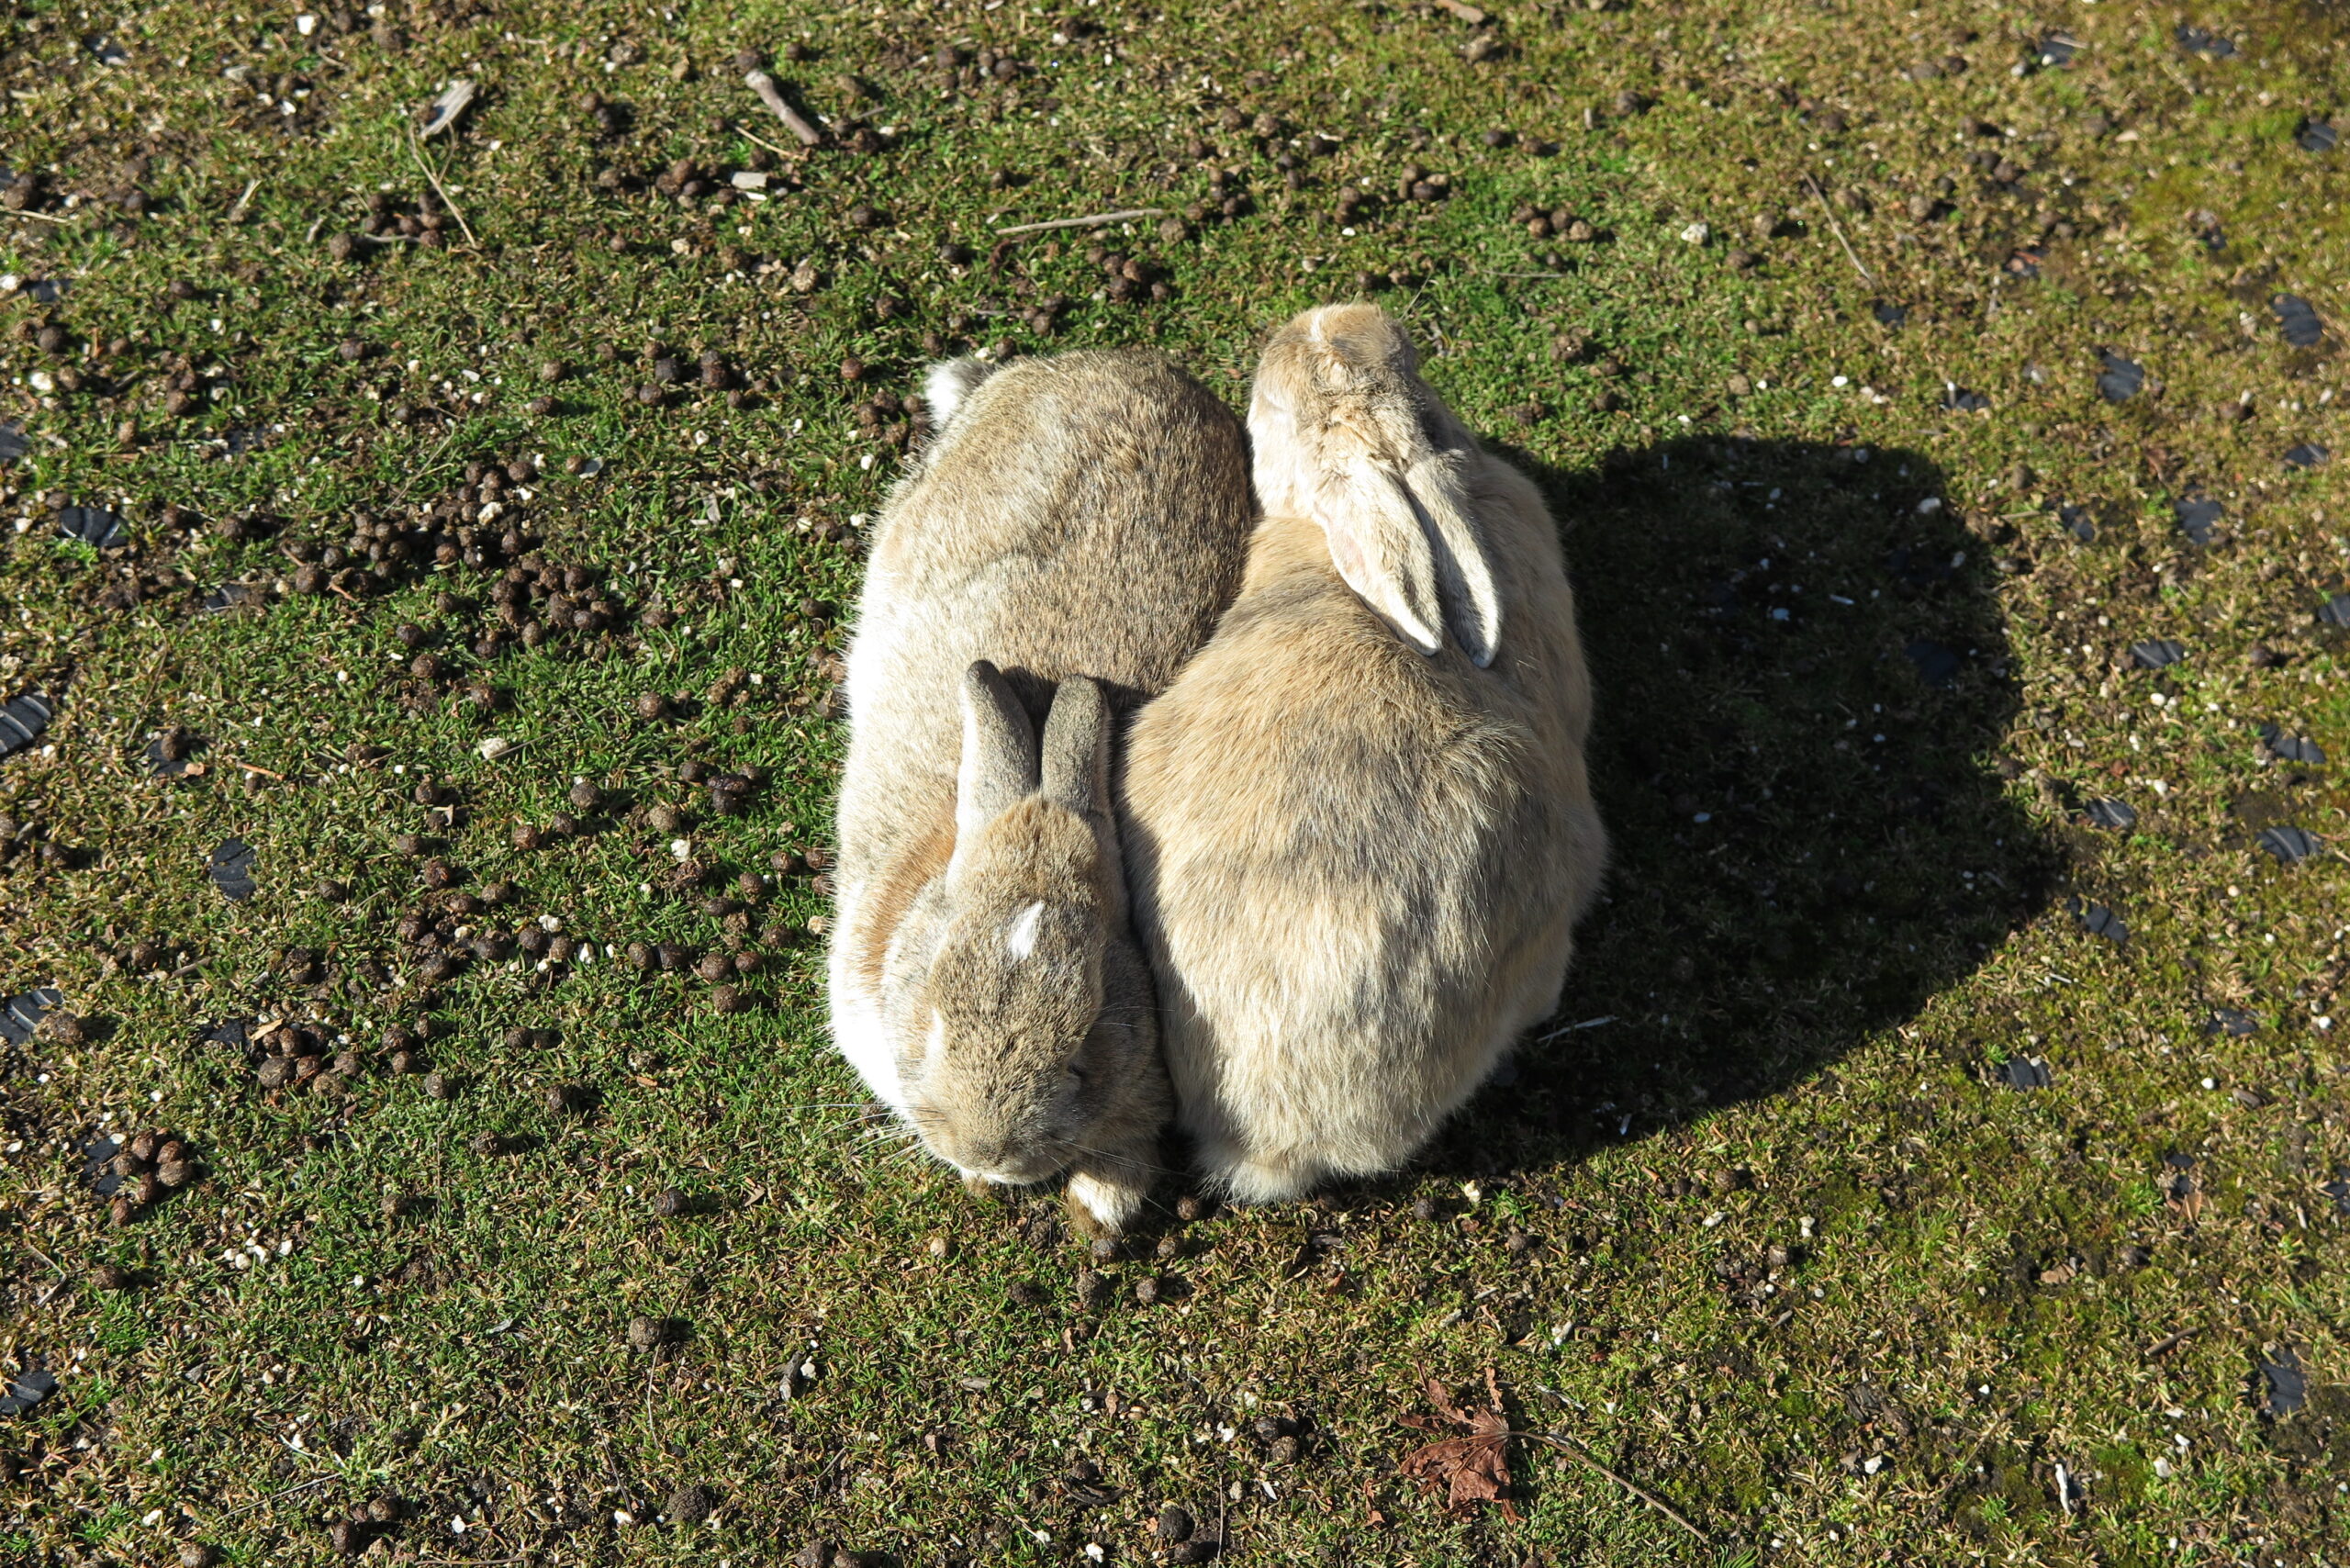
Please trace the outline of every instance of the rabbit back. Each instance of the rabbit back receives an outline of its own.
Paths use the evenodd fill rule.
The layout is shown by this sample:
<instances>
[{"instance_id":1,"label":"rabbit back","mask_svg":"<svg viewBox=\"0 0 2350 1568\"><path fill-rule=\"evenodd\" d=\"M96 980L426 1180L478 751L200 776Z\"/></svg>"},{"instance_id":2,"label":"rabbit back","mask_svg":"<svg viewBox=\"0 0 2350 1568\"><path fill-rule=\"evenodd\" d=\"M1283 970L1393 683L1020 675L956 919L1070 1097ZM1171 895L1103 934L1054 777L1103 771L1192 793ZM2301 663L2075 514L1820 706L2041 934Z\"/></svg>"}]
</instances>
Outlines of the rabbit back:
<instances>
[{"instance_id":1,"label":"rabbit back","mask_svg":"<svg viewBox=\"0 0 2350 1568\"><path fill-rule=\"evenodd\" d=\"M1485 532L1505 639L1488 668L1449 640L1431 655L1411 646L1340 577L1320 527L1281 516L1259 523L1240 599L1170 690L1140 713L1128 744L1126 851L1137 930L1155 964L1178 1112L1209 1174L1244 1200L1291 1197L1326 1178L1386 1170L1406 1159L1473 1091L1516 1035L1556 1007L1572 946L1572 924L1595 891L1606 851L1583 762L1591 697L1555 530L1530 482L1480 451L1463 465L1467 497Z\"/></svg>"},{"instance_id":2,"label":"rabbit back","mask_svg":"<svg viewBox=\"0 0 2350 1568\"><path fill-rule=\"evenodd\" d=\"M1084 353L1013 364L990 375L956 377L958 403L874 525L866 582L846 660L850 737L838 808L835 925L830 971L834 1039L875 1092L902 1111L906 1101L883 992L893 943L937 912L936 886L955 851L956 770L965 739L956 693L975 659L997 665L1034 715L1042 715L1055 683L1070 674L1092 677L1119 715L1162 689L1209 633L1237 588L1251 515L1245 437L1230 412L1163 357L1141 353Z\"/></svg>"}]
</instances>

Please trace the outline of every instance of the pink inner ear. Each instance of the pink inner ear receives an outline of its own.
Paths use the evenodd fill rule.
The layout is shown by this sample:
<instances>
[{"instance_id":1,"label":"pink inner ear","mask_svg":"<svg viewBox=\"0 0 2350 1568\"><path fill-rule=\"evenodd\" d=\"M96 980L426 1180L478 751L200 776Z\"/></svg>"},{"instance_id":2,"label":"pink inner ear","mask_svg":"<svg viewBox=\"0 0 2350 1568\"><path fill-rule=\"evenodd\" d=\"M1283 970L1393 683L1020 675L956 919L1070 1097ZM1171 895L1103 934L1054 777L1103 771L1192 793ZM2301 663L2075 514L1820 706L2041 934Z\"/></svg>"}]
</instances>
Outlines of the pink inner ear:
<instances>
[{"instance_id":1,"label":"pink inner ear","mask_svg":"<svg viewBox=\"0 0 2350 1568\"><path fill-rule=\"evenodd\" d=\"M1345 581L1360 589L1367 579L1367 563L1359 542L1348 530L1342 526L1333 526L1325 521L1323 529L1335 567Z\"/></svg>"}]
</instances>

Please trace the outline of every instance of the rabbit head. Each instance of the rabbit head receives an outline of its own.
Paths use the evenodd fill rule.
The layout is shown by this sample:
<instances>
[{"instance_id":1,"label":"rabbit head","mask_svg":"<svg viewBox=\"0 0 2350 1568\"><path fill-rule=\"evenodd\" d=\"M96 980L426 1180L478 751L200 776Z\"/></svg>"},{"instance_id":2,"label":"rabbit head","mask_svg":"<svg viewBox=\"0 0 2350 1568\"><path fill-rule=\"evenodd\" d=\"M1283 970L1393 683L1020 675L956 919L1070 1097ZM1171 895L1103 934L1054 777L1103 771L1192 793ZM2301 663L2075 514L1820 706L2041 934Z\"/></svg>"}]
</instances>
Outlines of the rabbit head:
<instances>
[{"instance_id":1,"label":"rabbit head","mask_svg":"<svg viewBox=\"0 0 2350 1568\"><path fill-rule=\"evenodd\" d=\"M1005 1184L1045 1181L1111 1141L1098 1125L1126 1120L1134 1097L1162 1082L1147 980L1125 929L1126 902L1109 804L1110 712L1096 684L1081 676L1058 684L1039 745L1025 711L1006 678L988 661L972 664L963 683L963 750L958 772L954 849L942 884L944 927L903 1050L909 1117L932 1152L969 1175Z\"/></svg>"},{"instance_id":2,"label":"rabbit head","mask_svg":"<svg viewBox=\"0 0 2350 1568\"><path fill-rule=\"evenodd\" d=\"M1253 384L1249 414L1256 489L1267 515L1309 518L1323 528L1338 575L1358 596L1422 655L1435 655L1448 633L1480 667L1491 665L1502 634L1501 599L1490 555L1466 494L1466 471L1474 441L1418 375L1416 353L1400 325L1375 306L1345 304L1307 310L1278 330L1267 346Z\"/></svg>"}]
</instances>

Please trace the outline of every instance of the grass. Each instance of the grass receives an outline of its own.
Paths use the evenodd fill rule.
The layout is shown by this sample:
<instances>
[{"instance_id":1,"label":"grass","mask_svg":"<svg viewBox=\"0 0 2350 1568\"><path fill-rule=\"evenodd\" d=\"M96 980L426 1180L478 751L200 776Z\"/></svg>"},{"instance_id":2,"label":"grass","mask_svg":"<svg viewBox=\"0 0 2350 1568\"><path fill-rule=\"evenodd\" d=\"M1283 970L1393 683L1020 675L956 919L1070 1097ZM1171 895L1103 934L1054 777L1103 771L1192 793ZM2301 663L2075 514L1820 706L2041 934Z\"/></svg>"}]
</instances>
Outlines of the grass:
<instances>
[{"instance_id":1,"label":"grass","mask_svg":"<svg viewBox=\"0 0 2350 1568\"><path fill-rule=\"evenodd\" d=\"M2350 583L2344 158L2298 147L2305 117L2350 117L2335 7L2076 8L2070 63L2044 63L2048 15L2016 6L1507 6L1482 28L1434 6L735 7L391 0L381 20L207 3L83 9L38 0L0 19L0 164L44 178L0 216L0 695L62 699L37 746L0 761L0 996L55 985L85 1027L6 1048L4 1366L50 1370L57 1392L1 1425L0 1555L24 1563L322 1561L332 1523L397 1500L354 1544L411 1562L771 1562L821 1541L909 1564L1179 1561L1153 1523L1173 1503L1238 1562L2340 1562L2350 1495L2344 1268L2345 634L2317 613ZM875 1130L821 1029L821 849L842 733L829 700L863 519L882 498L921 363L965 345L1158 344L1238 403L1260 334L1301 306L1368 289L1408 319L1456 406L1545 481L1566 533L1604 706L1594 770L1621 857L1554 1025L1409 1173L1301 1206L1159 1217L1125 1257L1095 1264L1042 1198L986 1207ZM448 499L484 463L524 463L507 521L604 586L607 625L480 655L495 568L395 563L305 594L285 550ZM1518 1428L1561 1432L1693 1520L1702 1544L1557 1447L1515 1445L1511 1506L1459 1514L1399 1476L1432 1375L1473 1401L1490 1366ZM400 930L427 854L516 893L476 919L508 931L542 914L598 945L595 964L478 960L437 981ZM116 1226L80 1152L95 1134L176 1129L203 1176ZM363 1055L341 1095L269 1091L214 1025L285 1018ZM834 143L806 155L739 84L736 50L811 50L771 68ZM772 877L745 921L669 890L668 806L711 878ZM757 955L739 1014L691 972L634 973L628 943ZM437 244L352 241L375 193L413 219L432 177L461 213ZM991 242L998 226L1139 206L1169 213L1110 233ZM101 551L55 539L62 502L118 510L132 543ZM737 816L676 775L686 761L767 771ZM1155 261L1169 298L1112 300L1097 246ZM409 140L422 106L459 73L483 95L450 137ZM252 897L223 898L206 858L232 836L254 848ZM441 1099L377 1042L425 1017ZM2223 506L2213 543L2189 543L2173 508L2199 495ZM142 756L174 724L202 741L178 778ZM2143 367L2135 397L2100 398L2101 350ZM2276 295L2313 304L2322 341L2287 342ZM570 811L588 831L518 849L510 830ZM2279 825L2322 841L2289 867L2255 842ZM2322 746L2326 766L2277 760L2260 724ZM2307 1381L2297 1410L2259 1369L2288 1353ZM1526 217L1565 207L1595 238L1532 235ZM1444 200L1399 197L1404 163L1450 182ZM682 158L713 188L680 198L653 182ZM2232 58L2181 46L2188 20L2235 44ZM644 403L659 345L685 378ZM757 163L767 200L713 198ZM449 667L413 675L406 622ZM697 384L708 351L744 396Z\"/></svg>"}]
</instances>

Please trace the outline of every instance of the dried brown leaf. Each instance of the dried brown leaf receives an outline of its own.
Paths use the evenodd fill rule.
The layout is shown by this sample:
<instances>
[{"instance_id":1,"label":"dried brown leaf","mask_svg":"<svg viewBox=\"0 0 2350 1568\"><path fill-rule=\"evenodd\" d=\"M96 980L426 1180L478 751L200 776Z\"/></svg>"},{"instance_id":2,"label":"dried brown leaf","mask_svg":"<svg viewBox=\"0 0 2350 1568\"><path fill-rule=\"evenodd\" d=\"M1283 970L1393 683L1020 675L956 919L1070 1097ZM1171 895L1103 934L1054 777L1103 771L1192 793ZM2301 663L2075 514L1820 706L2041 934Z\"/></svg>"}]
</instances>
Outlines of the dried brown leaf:
<instances>
[{"instance_id":1,"label":"dried brown leaf","mask_svg":"<svg viewBox=\"0 0 2350 1568\"><path fill-rule=\"evenodd\" d=\"M1479 1408L1459 1405L1444 1383L1431 1375L1424 1384L1425 1394L1440 1417L1407 1413L1398 1417L1404 1424L1424 1431L1442 1430L1447 1424L1467 1428L1466 1433L1430 1442L1404 1458L1398 1473L1447 1495L1447 1507L1457 1514L1471 1511L1478 1503L1499 1502L1505 1517L1515 1521L1518 1515L1505 1495L1511 1480L1505 1454L1510 1431L1493 1370L1485 1373L1491 1406Z\"/></svg>"}]
</instances>

